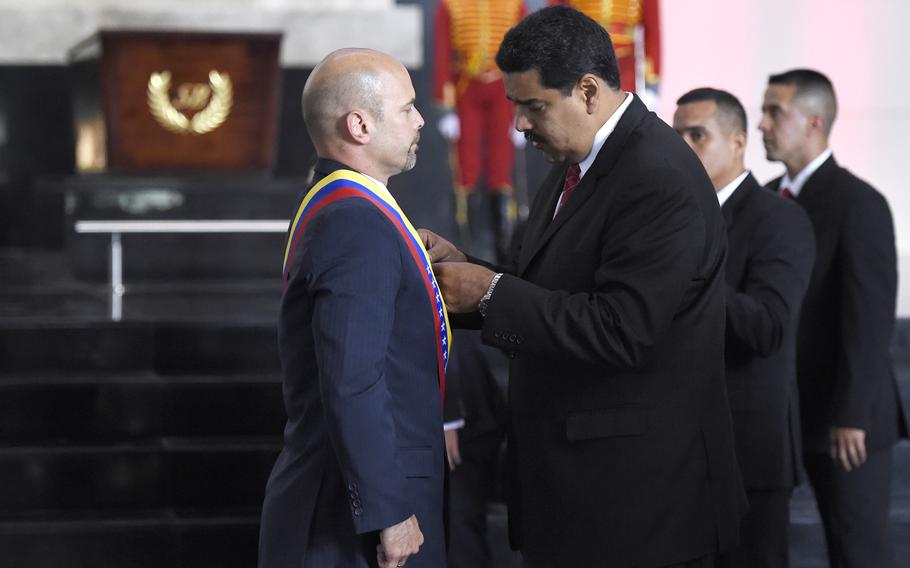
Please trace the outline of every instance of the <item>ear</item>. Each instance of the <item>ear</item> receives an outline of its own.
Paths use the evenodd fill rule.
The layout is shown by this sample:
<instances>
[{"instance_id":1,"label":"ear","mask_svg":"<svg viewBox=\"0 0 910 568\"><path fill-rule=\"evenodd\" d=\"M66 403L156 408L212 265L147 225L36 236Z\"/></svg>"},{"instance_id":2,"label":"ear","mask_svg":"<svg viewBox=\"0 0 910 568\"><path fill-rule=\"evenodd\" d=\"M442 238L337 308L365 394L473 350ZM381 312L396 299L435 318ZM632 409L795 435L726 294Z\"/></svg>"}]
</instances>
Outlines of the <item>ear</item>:
<instances>
[{"instance_id":1,"label":"ear","mask_svg":"<svg viewBox=\"0 0 910 568\"><path fill-rule=\"evenodd\" d=\"M366 113L359 110L352 110L345 117L345 125L347 133L356 143L363 145L368 144L372 135L373 125Z\"/></svg>"},{"instance_id":2,"label":"ear","mask_svg":"<svg viewBox=\"0 0 910 568\"><path fill-rule=\"evenodd\" d=\"M818 114L814 114L809 116L809 123L812 127L812 128L824 133L826 128L825 121L824 117Z\"/></svg>"},{"instance_id":3,"label":"ear","mask_svg":"<svg viewBox=\"0 0 910 568\"><path fill-rule=\"evenodd\" d=\"M732 143L734 146L734 151L737 158L742 158L744 155L747 142L747 136L744 132L738 131L732 135Z\"/></svg>"},{"instance_id":4,"label":"ear","mask_svg":"<svg viewBox=\"0 0 910 568\"><path fill-rule=\"evenodd\" d=\"M604 87L599 78L592 74L586 72L579 80L577 84L578 91L583 98L587 109L588 114L593 114L599 102L600 96Z\"/></svg>"}]
</instances>

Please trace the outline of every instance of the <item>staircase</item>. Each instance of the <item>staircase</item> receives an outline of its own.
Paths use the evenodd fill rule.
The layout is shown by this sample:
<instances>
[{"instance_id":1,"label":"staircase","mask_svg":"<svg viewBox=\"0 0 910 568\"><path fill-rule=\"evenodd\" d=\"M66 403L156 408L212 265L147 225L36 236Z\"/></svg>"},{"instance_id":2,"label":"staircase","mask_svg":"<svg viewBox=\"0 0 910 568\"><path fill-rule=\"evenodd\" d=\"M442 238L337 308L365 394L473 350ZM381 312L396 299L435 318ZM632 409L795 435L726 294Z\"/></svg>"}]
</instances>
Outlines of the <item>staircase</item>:
<instances>
[{"instance_id":1,"label":"staircase","mask_svg":"<svg viewBox=\"0 0 910 568\"><path fill-rule=\"evenodd\" d=\"M277 279L137 283L128 286L122 322L108 322L107 286L73 280L62 253L0 251L3 286L0 302L0 568L248 568L256 565L259 512L266 479L280 448L284 419L275 325L280 293ZM827 567L822 529L809 487L798 488L791 504L791 565L797 568ZM900 566L910 566L910 442L896 446L892 496L892 532ZM489 532L496 568L520 567L519 557L508 551L505 508L496 503L489 508ZM910 321L900 325L893 345L904 406L910 410Z\"/></svg>"},{"instance_id":2,"label":"staircase","mask_svg":"<svg viewBox=\"0 0 910 568\"><path fill-rule=\"evenodd\" d=\"M0 565L21 568L99 568L250 567L256 565L259 513L266 479L280 448L284 418L274 319L279 295L277 281L136 285L127 292L123 322L107 322L105 286L78 284L59 277L52 285L29 283L28 271L54 270L54 258L24 260L13 254L0 261L0 267L15 280L0 296L0 488Z\"/></svg>"}]
</instances>

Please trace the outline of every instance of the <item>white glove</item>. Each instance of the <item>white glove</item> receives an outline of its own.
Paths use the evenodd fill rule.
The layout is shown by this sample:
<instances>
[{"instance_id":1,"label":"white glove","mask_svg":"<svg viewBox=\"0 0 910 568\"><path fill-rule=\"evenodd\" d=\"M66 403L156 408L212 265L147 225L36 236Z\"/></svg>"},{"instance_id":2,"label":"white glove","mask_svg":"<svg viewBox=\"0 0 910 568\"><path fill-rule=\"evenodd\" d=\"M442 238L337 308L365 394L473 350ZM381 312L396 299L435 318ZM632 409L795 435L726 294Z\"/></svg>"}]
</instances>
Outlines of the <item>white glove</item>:
<instances>
[{"instance_id":1,"label":"white glove","mask_svg":"<svg viewBox=\"0 0 910 568\"><path fill-rule=\"evenodd\" d=\"M454 112L450 111L441 117L437 123L437 127L442 136L449 142L453 142L458 140L460 136L460 121L458 115Z\"/></svg>"},{"instance_id":2,"label":"white glove","mask_svg":"<svg viewBox=\"0 0 910 568\"><path fill-rule=\"evenodd\" d=\"M515 148L520 149L524 149L527 143L524 133L515 129L515 128L510 126L509 131L510 138Z\"/></svg>"}]
</instances>

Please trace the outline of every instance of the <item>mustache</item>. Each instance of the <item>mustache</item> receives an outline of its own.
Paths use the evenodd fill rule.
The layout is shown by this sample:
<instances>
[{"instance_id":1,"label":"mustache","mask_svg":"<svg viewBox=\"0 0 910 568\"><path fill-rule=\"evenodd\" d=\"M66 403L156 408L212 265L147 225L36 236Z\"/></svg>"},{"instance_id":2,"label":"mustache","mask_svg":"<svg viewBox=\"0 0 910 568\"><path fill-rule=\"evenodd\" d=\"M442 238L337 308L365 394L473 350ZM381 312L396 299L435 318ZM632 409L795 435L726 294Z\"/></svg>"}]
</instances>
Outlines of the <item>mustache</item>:
<instances>
[{"instance_id":1,"label":"mustache","mask_svg":"<svg viewBox=\"0 0 910 568\"><path fill-rule=\"evenodd\" d=\"M546 139L530 131L527 131L523 133L525 138L530 144L535 142L540 143L545 143Z\"/></svg>"}]
</instances>

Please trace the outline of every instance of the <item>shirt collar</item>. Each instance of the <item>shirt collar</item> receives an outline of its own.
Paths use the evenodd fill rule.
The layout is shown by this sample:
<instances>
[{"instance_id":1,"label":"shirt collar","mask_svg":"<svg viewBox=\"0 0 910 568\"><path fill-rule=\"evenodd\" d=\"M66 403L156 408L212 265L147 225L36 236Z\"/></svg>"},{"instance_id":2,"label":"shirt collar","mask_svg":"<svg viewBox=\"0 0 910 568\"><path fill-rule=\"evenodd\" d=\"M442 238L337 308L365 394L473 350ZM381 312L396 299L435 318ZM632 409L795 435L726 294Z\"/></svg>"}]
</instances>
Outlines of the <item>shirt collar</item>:
<instances>
[{"instance_id":1,"label":"shirt collar","mask_svg":"<svg viewBox=\"0 0 910 568\"><path fill-rule=\"evenodd\" d=\"M736 190L742 183L749 174L750 170L746 170L716 193L720 206L723 206L727 200L731 197Z\"/></svg>"},{"instance_id":2,"label":"shirt collar","mask_svg":"<svg viewBox=\"0 0 910 568\"><path fill-rule=\"evenodd\" d=\"M779 187L781 188L788 187L794 197L798 196L805 184L812 175L832 154L832 150L827 148L806 166L791 180L788 173L785 173L783 178Z\"/></svg>"},{"instance_id":3,"label":"shirt collar","mask_svg":"<svg viewBox=\"0 0 910 568\"><path fill-rule=\"evenodd\" d=\"M584 176L593 163L602 147L609 136L615 128L626 109L629 107L634 98L631 93L626 93L626 97L617 109L595 134L591 150L587 156L579 163L580 173L580 178Z\"/></svg>"},{"instance_id":4,"label":"shirt collar","mask_svg":"<svg viewBox=\"0 0 910 568\"><path fill-rule=\"evenodd\" d=\"M398 207L397 201L388 189L386 185L369 175L361 172L358 172L366 178L376 184L379 188L378 195L382 198ZM372 191L376 191L375 189Z\"/></svg>"},{"instance_id":5,"label":"shirt collar","mask_svg":"<svg viewBox=\"0 0 910 568\"><path fill-rule=\"evenodd\" d=\"M378 180L367 174L361 172L363 176L369 179L380 186L387 191L389 191L388 190L387 186Z\"/></svg>"}]
</instances>

